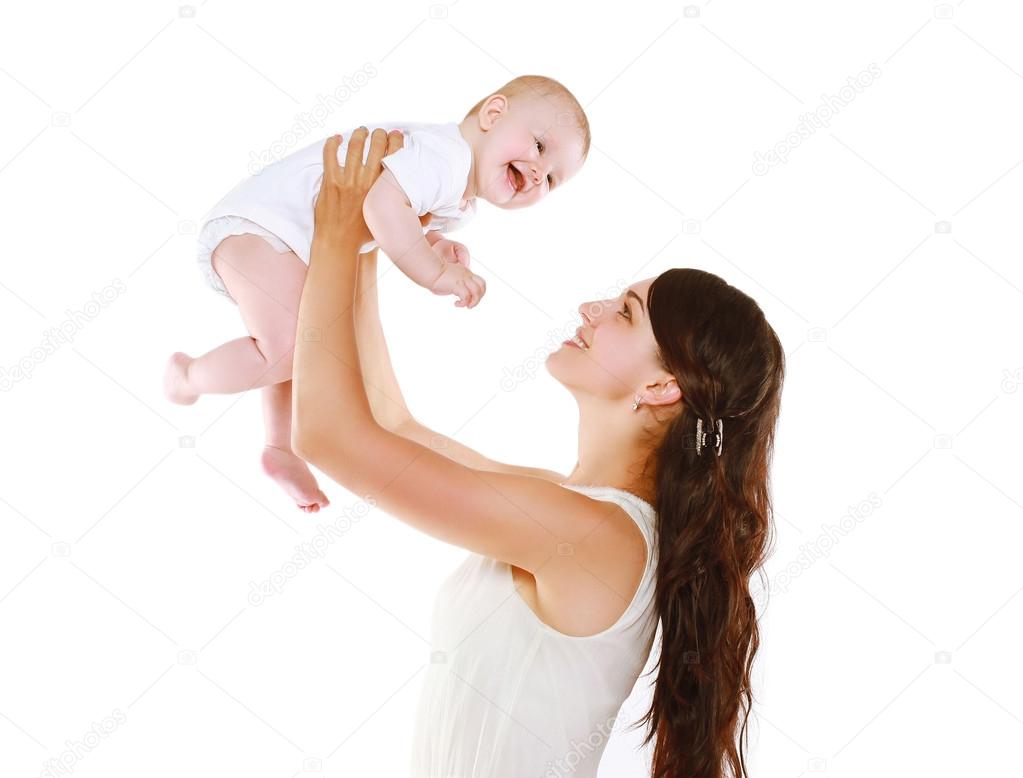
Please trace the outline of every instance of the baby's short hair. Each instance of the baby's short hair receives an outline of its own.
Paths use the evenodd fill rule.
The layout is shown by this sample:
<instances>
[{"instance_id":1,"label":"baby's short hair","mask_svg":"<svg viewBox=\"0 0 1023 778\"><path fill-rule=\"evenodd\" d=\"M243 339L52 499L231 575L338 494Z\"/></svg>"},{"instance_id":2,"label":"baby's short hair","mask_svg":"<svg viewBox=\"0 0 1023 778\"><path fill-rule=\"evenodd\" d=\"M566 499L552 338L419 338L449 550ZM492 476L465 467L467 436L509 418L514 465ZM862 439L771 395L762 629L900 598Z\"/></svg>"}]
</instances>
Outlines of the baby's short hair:
<instances>
[{"instance_id":1,"label":"baby's short hair","mask_svg":"<svg viewBox=\"0 0 1023 778\"><path fill-rule=\"evenodd\" d=\"M577 99L564 85L552 78L536 75L526 75L517 77L508 82L491 94L502 94L511 99L518 97L527 97L550 98L564 106L579 128L583 145L582 155L584 159L588 154L591 138L588 119L583 108ZM482 99L467 112L465 119L477 114L490 95Z\"/></svg>"}]
</instances>

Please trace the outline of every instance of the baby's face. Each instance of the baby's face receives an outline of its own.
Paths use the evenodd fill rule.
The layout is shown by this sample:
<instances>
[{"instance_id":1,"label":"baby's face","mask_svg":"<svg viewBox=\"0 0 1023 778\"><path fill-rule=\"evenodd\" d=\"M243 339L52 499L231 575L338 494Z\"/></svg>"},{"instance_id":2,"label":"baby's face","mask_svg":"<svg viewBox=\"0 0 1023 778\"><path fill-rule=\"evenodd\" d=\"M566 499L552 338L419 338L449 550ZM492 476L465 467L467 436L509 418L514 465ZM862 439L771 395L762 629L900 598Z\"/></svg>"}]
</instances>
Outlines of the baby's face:
<instances>
[{"instance_id":1,"label":"baby's face","mask_svg":"<svg viewBox=\"0 0 1023 778\"><path fill-rule=\"evenodd\" d=\"M484 133L477 160L477 177L478 195L487 201L502 208L513 209L534 205L574 176L583 164L581 132L574 119L566 107L554 98L512 98L499 115L489 117L489 128Z\"/></svg>"}]
</instances>

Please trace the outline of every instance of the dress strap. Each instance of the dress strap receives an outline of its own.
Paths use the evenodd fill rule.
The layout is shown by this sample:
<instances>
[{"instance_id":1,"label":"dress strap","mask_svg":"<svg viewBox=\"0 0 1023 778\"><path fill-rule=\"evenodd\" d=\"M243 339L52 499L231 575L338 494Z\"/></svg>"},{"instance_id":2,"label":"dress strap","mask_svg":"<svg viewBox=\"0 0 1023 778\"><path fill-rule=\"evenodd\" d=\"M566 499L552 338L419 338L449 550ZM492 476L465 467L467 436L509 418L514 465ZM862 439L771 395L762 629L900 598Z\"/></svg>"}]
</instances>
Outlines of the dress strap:
<instances>
[{"instance_id":1,"label":"dress strap","mask_svg":"<svg viewBox=\"0 0 1023 778\"><path fill-rule=\"evenodd\" d=\"M656 510L649 502L630 492L613 486L599 485L561 484L561 486L584 492L589 492L610 497L612 501L620 505L625 501L629 507L622 506L639 527L652 551L656 548Z\"/></svg>"}]
</instances>

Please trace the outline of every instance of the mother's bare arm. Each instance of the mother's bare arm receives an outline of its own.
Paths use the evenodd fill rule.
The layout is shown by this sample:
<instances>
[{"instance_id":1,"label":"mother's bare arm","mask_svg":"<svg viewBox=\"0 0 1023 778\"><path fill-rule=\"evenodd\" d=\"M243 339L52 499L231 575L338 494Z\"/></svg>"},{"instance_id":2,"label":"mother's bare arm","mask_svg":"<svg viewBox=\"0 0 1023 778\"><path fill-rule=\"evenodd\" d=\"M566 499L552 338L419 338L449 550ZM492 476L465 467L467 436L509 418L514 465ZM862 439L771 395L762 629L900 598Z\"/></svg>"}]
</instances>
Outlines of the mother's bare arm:
<instances>
[{"instance_id":1,"label":"mother's bare arm","mask_svg":"<svg viewBox=\"0 0 1023 778\"><path fill-rule=\"evenodd\" d=\"M396 378L380 321L377 287L377 250L360 256L358 271L358 297L355 307L355 325L364 384L374 418L380 426L405 438L431 448L456 462L477 470L527 475L559 483L566 481L566 476L551 470L506 464L498 462L423 425L412 416Z\"/></svg>"}]
</instances>

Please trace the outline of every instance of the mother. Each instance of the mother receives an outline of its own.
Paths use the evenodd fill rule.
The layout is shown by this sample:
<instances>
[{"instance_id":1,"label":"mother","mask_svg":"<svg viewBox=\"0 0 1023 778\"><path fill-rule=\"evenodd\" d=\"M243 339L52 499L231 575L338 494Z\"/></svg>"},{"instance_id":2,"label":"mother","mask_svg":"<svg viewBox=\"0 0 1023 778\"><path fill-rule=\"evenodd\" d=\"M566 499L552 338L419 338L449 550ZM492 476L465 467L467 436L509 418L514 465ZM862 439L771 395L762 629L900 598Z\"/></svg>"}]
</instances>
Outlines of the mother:
<instances>
[{"instance_id":1,"label":"mother","mask_svg":"<svg viewBox=\"0 0 1023 778\"><path fill-rule=\"evenodd\" d=\"M337 163L338 135L326 141L310 264L301 301L294 359L293 450L348 489L369 497L385 512L440 540L475 551L445 583L433 613L434 652L418 713L412 773L418 778L593 776L615 717L646 662L659 621L661 644L652 704L646 716L655 777L745 775L746 724L752 703L750 671L760 638L748 581L765 559L772 523L768 476L784 370L784 351L756 302L711 273L677 268L631 285L619 298L580 305L582 348L567 344L547 358L547 370L576 397L580 410L578 462L571 475L501 464L427 430L410 416L390 365L377 310L375 253L358 258L358 248L370 238L360 207L385 155L401 147L400 135L374 131L367 162L362 162L367 130L354 131L343 170Z\"/></svg>"}]
</instances>

